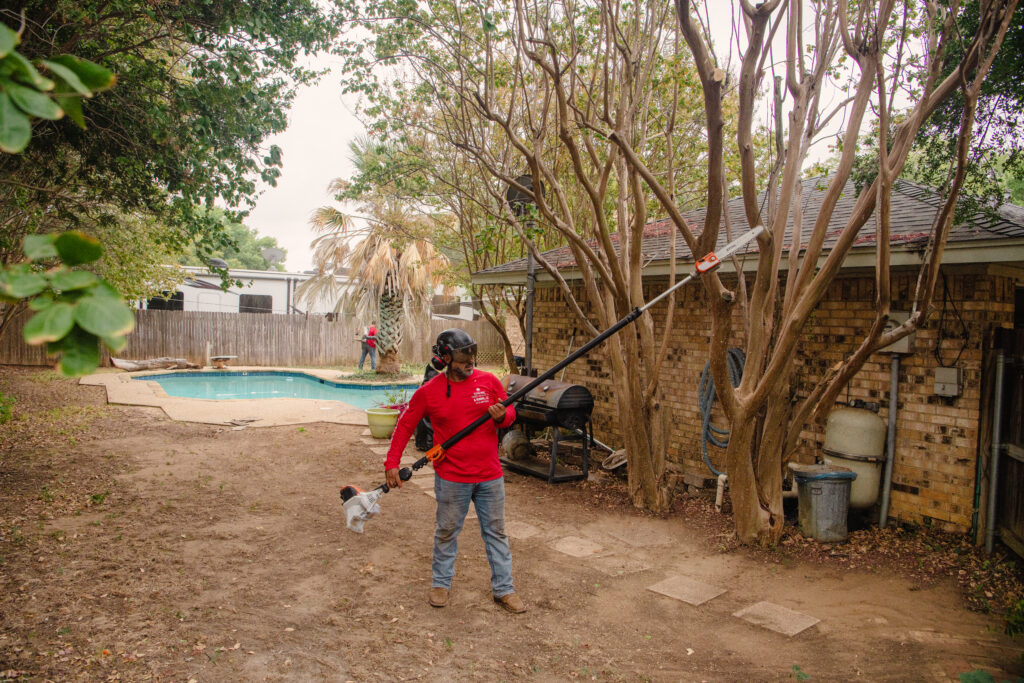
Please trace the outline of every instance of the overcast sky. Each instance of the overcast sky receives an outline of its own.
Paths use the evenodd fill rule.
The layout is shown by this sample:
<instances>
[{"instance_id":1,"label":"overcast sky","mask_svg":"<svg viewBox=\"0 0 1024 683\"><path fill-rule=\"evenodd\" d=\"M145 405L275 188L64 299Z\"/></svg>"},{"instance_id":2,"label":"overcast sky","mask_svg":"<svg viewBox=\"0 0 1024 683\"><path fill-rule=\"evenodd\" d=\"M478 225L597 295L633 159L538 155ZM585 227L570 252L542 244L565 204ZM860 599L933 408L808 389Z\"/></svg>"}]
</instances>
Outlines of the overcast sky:
<instances>
[{"instance_id":1,"label":"overcast sky","mask_svg":"<svg viewBox=\"0 0 1024 683\"><path fill-rule=\"evenodd\" d=\"M266 145L277 144L283 151L283 169L276 187L267 187L258 199L256 207L245 222L261 236L272 236L287 253L285 266L288 271L299 272L312 268L311 241L316 237L309 225L310 214L317 208L334 202L327 192L328 183L335 177L348 177L353 169L348 161L349 143L364 130L353 114L356 100L353 96L343 98L337 74L329 73L316 85L302 89L297 96L290 111L288 128L285 132L269 139Z\"/></svg>"}]
</instances>

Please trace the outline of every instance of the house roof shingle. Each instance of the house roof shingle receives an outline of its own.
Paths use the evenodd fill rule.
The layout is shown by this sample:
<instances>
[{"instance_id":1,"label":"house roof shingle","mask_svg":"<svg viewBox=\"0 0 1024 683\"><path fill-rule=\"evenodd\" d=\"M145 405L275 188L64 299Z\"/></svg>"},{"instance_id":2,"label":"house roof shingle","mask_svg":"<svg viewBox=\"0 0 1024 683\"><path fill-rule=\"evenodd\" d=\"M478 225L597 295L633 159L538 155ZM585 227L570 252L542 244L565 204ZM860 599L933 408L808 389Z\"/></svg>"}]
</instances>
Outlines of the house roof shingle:
<instances>
[{"instance_id":1,"label":"house roof shingle","mask_svg":"<svg viewBox=\"0 0 1024 683\"><path fill-rule=\"evenodd\" d=\"M931 233L932 223L941 205L941 198L930 189L905 180L895 182L890 211L890 244L894 247L914 248L925 245ZM976 219L952 227L948 238L950 245L958 243L973 243L982 244L996 240L1019 239L1024 248L1024 208L1008 204L998 209L998 217L979 214ZM669 262L672 237L676 240L676 259L684 263L695 260L670 219L662 219L645 225L642 250L645 263ZM844 226L852 214L856 201L853 183L849 181L831 217L822 252L827 254L835 244ZM826 189L823 177L802 180L803 224L808 231L816 219ZM524 258L476 272L473 279L526 273L527 262ZM559 270L576 268L576 263L570 248L563 246L543 253L546 260ZM729 220L737 235L736 226L746 226L746 217L741 196L728 201ZM854 249L874 247L875 240L873 221L869 219L854 244ZM704 222L706 210L702 208L682 214L686 221L699 231ZM787 250L792 234L792 211L787 226ZM619 250L618 233L610 236L617 254ZM719 248L727 242L722 229L719 239ZM754 241L749 247L749 253L756 253L757 245ZM766 194L760 196L763 207Z\"/></svg>"}]
</instances>

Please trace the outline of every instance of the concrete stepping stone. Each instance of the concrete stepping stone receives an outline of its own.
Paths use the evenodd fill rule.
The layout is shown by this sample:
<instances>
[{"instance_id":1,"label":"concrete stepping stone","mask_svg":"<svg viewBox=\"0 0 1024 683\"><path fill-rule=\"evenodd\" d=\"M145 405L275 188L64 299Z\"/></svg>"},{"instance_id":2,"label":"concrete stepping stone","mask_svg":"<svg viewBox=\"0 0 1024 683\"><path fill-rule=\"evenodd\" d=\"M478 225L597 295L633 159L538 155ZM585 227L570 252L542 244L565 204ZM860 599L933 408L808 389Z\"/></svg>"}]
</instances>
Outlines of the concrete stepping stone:
<instances>
[{"instance_id":1,"label":"concrete stepping stone","mask_svg":"<svg viewBox=\"0 0 1024 683\"><path fill-rule=\"evenodd\" d=\"M369 429L365 429L359 434L362 436L371 436L371 432Z\"/></svg>"},{"instance_id":2,"label":"concrete stepping stone","mask_svg":"<svg viewBox=\"0 0 1024 683\"><path fill-rule=\"evenodd\" d=\"M687 603L696 606L700 605L726 592L727 590L683 576L672 576L646 589Z\"/></svg>"},{"instance_id":3,"label":"concrete stepping stone","mask_svg":"<svg viewBox=\"0 0 1024 683\"><path fill-rule=\"evenodd\" d=\"M554 549L565 554L578 558L587 557L591 557L603 550L603 547L589 540L573 536L569 536L557 540L551 544Z\"/></svg>"},{"instance_id":4,"label":"concrete stepping stone","mask_svg":"<svg viewBox=\"0 0 1024 683\"><path fill-rule=\"evenodd\" d=\"M540 532L538 528L524 522L512 521L506 521L506 533L509 537L521 540L534 536Z\"/></svg>"},{"instance_id":5,"label":"concrete stepping stone","mask_svg":"<svg viewBox=\"0 0 1024 683\"><path fill-rule=\"evenodd\" d=\"M377 447L371 447L369 450L375 454L383 456L387 455L388 451L389 450L387 446L379 446Z\"/></svg>"},{"instance_id":6,"label":"concrete stepping stone","mask_svg":"<svg viewBox=\"0 0 1024 683\"><path fill-rule=\"evenodd\" d=\"M365 437L360 439L361 443L365 445L373 446L380 445L381 441L374 439Z\"/></svg>"},{"instance_id":7,"label":"concrete stepping stone","mask_svg":"<svg viewBox=\"0 0 1024 683\"><path fill-rule=\"evenodd\" d=\"M762 601L734 613L733 615L748 622L791 637L818 623L819 619L770 602Z\"/></svg>"}]
</instances>

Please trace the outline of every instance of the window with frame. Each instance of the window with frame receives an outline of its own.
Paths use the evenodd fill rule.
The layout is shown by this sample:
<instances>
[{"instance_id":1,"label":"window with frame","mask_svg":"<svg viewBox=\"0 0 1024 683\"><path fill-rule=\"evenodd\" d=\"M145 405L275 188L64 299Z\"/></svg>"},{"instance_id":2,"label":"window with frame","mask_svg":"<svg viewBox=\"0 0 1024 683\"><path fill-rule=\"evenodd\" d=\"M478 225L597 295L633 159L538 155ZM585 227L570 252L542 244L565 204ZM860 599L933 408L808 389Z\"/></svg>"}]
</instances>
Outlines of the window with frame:
<instances>
[{"instance_id":1,"label":"window with frame","mask_svg":"<svg viewBox=\"0 0 1024 683\"><path fill-rule=\"evenodd\" d=\"M273 303L273 297L269 295L242 294L239 298L239 313L272 313Z\"/></svg>"},{"instance_id":2,"label":"window with frame","mask_svg":"<svg viewBox=\"0 0 1024 683\"><path fill-rule=\"evenodd\" d=\"M182 291L168 292L164 291L160 296L152 297L147 300L147 309L154 310L183 311L184 296Z\"/></svg>"}]
</instances>

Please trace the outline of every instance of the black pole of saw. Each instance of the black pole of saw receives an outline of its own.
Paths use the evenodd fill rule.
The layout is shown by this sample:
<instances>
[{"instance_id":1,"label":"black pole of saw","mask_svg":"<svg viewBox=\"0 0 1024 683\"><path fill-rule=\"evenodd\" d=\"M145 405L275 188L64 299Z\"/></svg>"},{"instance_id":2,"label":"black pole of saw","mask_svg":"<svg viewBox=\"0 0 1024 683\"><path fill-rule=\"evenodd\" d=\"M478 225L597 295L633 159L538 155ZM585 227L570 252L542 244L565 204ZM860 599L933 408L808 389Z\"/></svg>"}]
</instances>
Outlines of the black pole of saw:
<instances>
[{"instance_id":1,"label":"black pole of saw","mask_svg":"<svg viewBox=\"0 0 1024 683\"><path fill-rule=\"evenodd\" d=\"M695 264L695 270L679 282L642 307L633 310L597 336L501 402L506 407L510 405L556 374L560 370L589 352L608 338L636 320L646 311L673 292L690 282L700 275L713 271L721 264L721 259L733 255L755 238L765 229L761 226L757 226L732 242L724 246L718 254L711 252ZM402 468L399 472L400 480L405 481L411 478L413 471L418 470L428 463L442 459L445 452L491 418L489 413L485 413L439 445L436 445L410 467ZM341 491L341 496L344 501L359 492L355 487L348 486ZM389 489L386 483L378 487L386 493Z\"/></svg>"}]
</instances>

